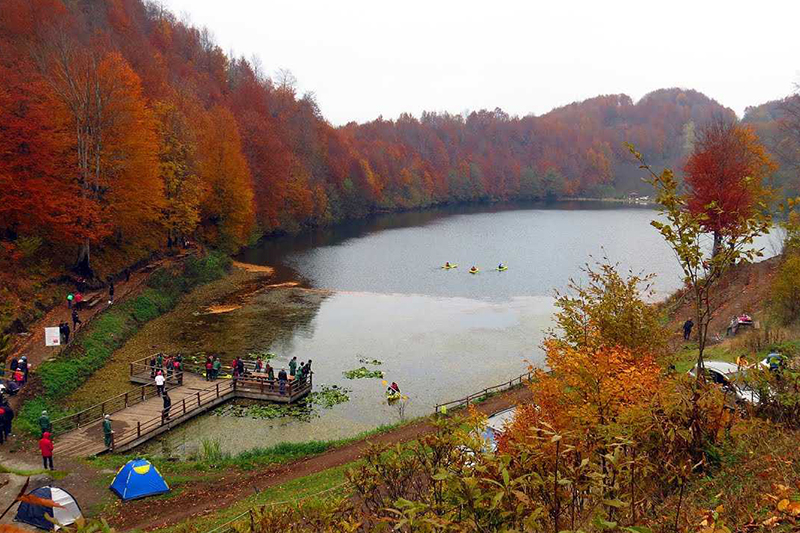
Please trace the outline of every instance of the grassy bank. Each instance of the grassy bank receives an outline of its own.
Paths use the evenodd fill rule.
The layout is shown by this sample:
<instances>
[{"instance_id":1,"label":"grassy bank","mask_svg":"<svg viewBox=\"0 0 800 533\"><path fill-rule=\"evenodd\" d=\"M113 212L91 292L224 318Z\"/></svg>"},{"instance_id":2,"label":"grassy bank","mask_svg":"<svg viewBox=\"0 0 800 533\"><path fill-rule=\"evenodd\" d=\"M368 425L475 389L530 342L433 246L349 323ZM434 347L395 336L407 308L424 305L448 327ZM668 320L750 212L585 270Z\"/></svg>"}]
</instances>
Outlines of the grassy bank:
<instances>
[{"instance_id":1,"label":"grassy bank","mask_svg":"<svg viewBox=\"0 0 800 533\"><path fill-rule=\"evenodd\" d=\"M138 454L98 456L87 460L90 464L99 469L116 470L130 460L137 458L146 458L158 468L169 479L173 475L182 480L183 474L195 472L222 471L234 468L248 470L271 465L284 464L308 457L316 455L394 430L398 428L419 421L416 419L394 424L382 425L376 428L345 439L296 443L285 442L269 447L257 448L236 454L220 452L219 442L214 440L204 441L198 456L190 460L178 461L161 457Z\"/></svg>"},{"instance_id":2,"label":"grassy bank","mask_svg":"<svg viewBox=\"0 0 800 533\"><path fill-rule=\"evenodd\" d=\"M77 334L72 344L56 359L44 363L35 371L33 385L38 381L41 391L36 397L25 402L16 421L18 429L34 433L38 431L37 420L42 410L47 408L52 420L67 413L63 406L63 400L82 385L90 376L107 362L113 353L138 331L144 324L170 310L176 305L181 296L197 286L222 277L230 267L231 260L223 254L215 252L200 258L191 257L187 259L181 270L164 269L154 272L147 283L147 287L140 295L115 305L102 313Z\"/></svg>"}]
</instances>

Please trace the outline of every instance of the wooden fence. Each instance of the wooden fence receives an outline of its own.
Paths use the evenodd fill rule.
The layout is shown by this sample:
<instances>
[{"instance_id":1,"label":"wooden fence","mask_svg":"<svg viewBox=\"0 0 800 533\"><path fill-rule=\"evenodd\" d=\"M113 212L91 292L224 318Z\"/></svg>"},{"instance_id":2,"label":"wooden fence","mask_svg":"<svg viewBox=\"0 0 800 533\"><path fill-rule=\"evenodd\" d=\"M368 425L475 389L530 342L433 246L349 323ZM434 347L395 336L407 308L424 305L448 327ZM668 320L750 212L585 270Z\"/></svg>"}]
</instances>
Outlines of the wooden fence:
<instances>
[{"instance_id":1,"label":"wooden fence","mask_svg":"<svg viewBox=\"0 0 800 533\"><path fill-rule=\"evenodd\" d=\"M138 421L135 427L128 428L122 432L115 432L112 447L112 451L130 446L143 438L147 440L153 433L161 432L164 425L168 427L173 422L180 422L184 417L188 418L206 410L212 405L220 402L235 394L236 382L232 380L217 383L215 387L200 391L195 395L184 398L171 406L168 413L164 412L160 415L145 421Z\"/></svg>"},{"instance_id":2,"label":"wooden fence","mask_svg":"<svg viewBox=\"0 0 800 533\"><path fill-rule=\"evenodd\" d=\"M507 390L520 386L525 383L530 383L533 375L532 370L507 382L483 389L482 391L471 394L463 398L440 404L435 405L434 413L445 413L449 410L462 408L477 400L482 399L491 394Z\"/></svg>"},{"instance_id":3,"label":"wooden fence","mask_svg":"<svg viewBox=\"0 0 800 533\"><path fill-rule=\"evenodd\" d=\"M97 421L101 419L107 414L113 414L132 406L143 402L157 395L157 390L154 384L148 384L108 399L102 402L72 414L57 419L52 422L54 435L59 435ZM181 380L179 375L174 375L166 384L167 390L176 387Z\"/></svg>"}]
</instances>

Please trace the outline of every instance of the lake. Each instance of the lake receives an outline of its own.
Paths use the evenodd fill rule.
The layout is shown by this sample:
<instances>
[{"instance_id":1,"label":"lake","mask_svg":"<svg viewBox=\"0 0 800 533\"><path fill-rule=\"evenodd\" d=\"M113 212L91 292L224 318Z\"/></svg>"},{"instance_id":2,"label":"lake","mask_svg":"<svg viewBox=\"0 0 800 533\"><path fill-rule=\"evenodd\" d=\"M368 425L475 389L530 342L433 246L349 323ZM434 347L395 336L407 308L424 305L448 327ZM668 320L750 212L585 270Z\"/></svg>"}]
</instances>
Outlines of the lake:
<instances>
[{"instance_id":1,"label":"lake","mask_svg":"<svg viewBox=\"0 0 800 533\"><path fill-rule=\"evenodd\" d=\"M348 388L350 400L328 409L318 409L310 421L287 417L277 419L208 415L183 425L147 447L149 452L181 455L198 449L200 438L218 438L224 451L235 452L285 441L340 439L406 418L429 414L436 403L448 401L508 380L526 371L529 365L543 365L541 342L552 321L554 291L564 289L570 277L583 280L581 267L593 257L618 262L621 270L657 274L654 287L661 297L681 286L675 257L650 224L657 212L649 208L608 203L563 202L551 205L528 204L448 208L375 217L301 235L267 240L241 254L239 261L276 268L272 283L299 281L299 286L261 291L232 312L207 315L188 327L208 333L197 343L221 351L226 358L253 353L273 352L272 366L285 367L293 355L303 361L313 359L315 390L332 385ZM403 411L386 403L381 379L345 379L343 372L361 367L360 359L381 361L382 365L365 365L368 369L384 371L386 381L396 381L409 399ZM446 260L459 265L455 270L440 269ZM773 256L771 243L767 237L760 244ZM288 305L275 305L277 290ZM477 275L467 272L473 264L481 270ZM508 271L496 271L500 262L508 266Z\"/></svg>"}]
</instances>

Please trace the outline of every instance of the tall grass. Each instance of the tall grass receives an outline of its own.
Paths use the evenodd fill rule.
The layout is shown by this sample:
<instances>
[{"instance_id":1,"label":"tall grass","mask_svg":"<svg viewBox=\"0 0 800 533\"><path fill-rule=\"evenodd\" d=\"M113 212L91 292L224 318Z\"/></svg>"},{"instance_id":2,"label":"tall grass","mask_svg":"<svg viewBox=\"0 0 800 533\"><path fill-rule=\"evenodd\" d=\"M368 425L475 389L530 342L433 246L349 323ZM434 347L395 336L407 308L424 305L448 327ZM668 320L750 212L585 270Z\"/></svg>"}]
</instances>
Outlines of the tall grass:
<instances>
[{"instance_id":1,"label":"tall grass","mask_svg":"<svg viewBox=\"0 0 800 533\"><path fill-rule=\"evenodd\" d=\"M54 360L43 363L36 371L36 375L41 381L43 392L40 396L25 403L16 419L19 430L38 433L37 420L42 410L48 410L52 420L66 414L61 401L85 383L88 378L111 358L112 354L137 332L145 323L158 317L174 307L182 295L199 285L221 278L229 270L231 259L219 252L213 252L201 258L192 257L186 260L181 271L162 269L153 273L148 281L148 286L139 296L116 305L112 308L104 311L77 334L74 341L62 355Z\"/></svg>"}]
</instances>

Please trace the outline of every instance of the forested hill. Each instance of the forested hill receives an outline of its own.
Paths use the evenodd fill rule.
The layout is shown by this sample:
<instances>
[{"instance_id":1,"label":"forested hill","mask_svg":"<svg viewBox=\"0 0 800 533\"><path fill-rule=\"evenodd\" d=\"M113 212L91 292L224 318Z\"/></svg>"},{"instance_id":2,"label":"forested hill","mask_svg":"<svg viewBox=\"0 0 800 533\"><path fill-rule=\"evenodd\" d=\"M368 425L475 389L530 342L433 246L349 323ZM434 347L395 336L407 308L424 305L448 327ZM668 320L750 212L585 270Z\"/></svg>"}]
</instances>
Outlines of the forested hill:
<instances>
[{"instance_id":1,"label":"forested hill","mask_svg":"<svg viewBox=\"0 0 800 533\"><path fill-rule=\"evenodd\" d=\"M0 226L1 260L19 262L43 253L64 265L106 258L98 268L107 273L124 261L133 261L186 236L232 251L259 233L335 221L376 211L419 207L444 202L609 194L628 190L639 181L621 143L633 141L653 164L677 164L686 153L693 126L718 112L732 113L697 91L670 89L653 92L635 103L626 95L603 96L561 107L541 116L511 117L500 110L474 112L466 116L428 113L335 128L327 122L311 96L297 95L290 75L268 76L274 67L227 56L204 30L185 25L158 4L134 0L0 0ZM14 271L14 264L3 263L3 271Z\"/></svg>"}]
</instances>

